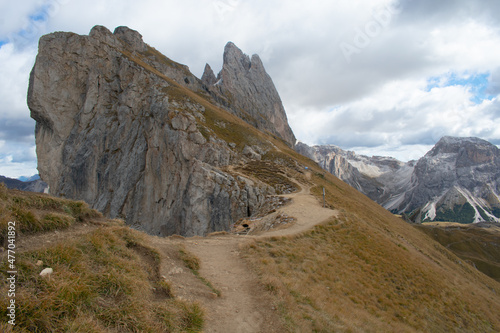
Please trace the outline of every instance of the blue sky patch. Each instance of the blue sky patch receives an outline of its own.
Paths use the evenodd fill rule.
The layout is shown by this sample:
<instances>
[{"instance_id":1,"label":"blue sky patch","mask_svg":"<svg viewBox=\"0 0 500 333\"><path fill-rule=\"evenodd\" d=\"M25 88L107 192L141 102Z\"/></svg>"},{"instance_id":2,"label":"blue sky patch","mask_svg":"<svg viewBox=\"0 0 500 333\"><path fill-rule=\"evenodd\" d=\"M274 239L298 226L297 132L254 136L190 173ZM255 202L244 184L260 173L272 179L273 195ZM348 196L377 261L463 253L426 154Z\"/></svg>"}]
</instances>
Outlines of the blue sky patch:
<instances>
[{"instance_id":1,"label":"blue sky patch","mask_svg":"<svg viewBox=\"0 0 500 333\"><path fill-rule=\"evenodd\" d=\"M45 26L47 22L51 16L51 5L45 5L36 9L32 14L28 16L28 24L24 25L20 30L14 32L7 38L4 36L0 36L0 47L10 42L17 44L26 44L35 43L38 39L45 31Z\"/></svg>"},{"instance_id":2,"label":"blue sky patch","mask_svg":"<svg viewBox=\"0 0 500 333\"><path fill-rule=\"evenodd\" d=\"M44 22L48 20L49 14L48 16L48 11L50 7L47 5L40 7L40 10L33 14L29 16L29 18L31 21L38 22Z\"/></svg>"},{"instance_id":3,"label":"blue sky patch","mask_svg":"<svg viewBox=\"0 0 500 333\"><path fill-rule=\"evenodd\" d=\"M487 93L487 89L489 84L490 73L484 73L472 75L464 74L466 75L459 76L454 73L450 75L445 75L438 77L432 77L428 79L428 83L426 89L427 92L431 90L436 87L461 86L468 87L472 95L471 101L476 104L480 104L483 100L491 100L494 96Z\"/></svg>"}]
</instances>

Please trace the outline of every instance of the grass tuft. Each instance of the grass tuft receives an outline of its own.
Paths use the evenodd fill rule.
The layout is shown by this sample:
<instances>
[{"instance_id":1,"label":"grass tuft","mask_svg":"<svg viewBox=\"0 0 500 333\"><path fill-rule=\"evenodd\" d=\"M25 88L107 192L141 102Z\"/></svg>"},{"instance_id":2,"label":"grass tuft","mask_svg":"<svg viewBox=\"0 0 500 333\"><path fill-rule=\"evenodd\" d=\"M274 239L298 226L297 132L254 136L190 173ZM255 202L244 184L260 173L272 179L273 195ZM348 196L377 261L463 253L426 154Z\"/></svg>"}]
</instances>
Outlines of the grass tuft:
<instances>
[{"instance_id":1,"label":"grass tuft","mask_svg":"<svg viewBox=\"0 0 500 333\"><path fill-rule=\"evenodd\" d=\"M188 251L182 246L179 249L180 259L184 262L185 266L190 269L195 276L201 281L215 294L219 297L221 296L221 292L213 286L211 282L202 276L199 272L200 266L200 262L199 258L192 253Z\"/></svg>"},{"instance_id":2,"label":"grass tuft","mask_svg":"<svg viewBox=\"0 0 500 333\"><path fill-rule=\"evenodd\" d=\"M102 214L92 209L85 203L81 201L73 201L49 196L45 194L24 192L6 189L4 185L0 183L0 244L4 244L7 233L9 221L16 221L16 233L26 235L57 230L63 230L76 223L82 223L91 221L102 218Z\"/></svg>"},{"instance_id":3,"label":"grass tuft","mask_svg":"<svg viewBox=\"0 0 500 333\"><path fill-rule=\"evenodd\" d=\"M188 251L183 247L180 247L179 251L180 257L180 258L184 263L186 267L193 271L198 271L200 268L200 262L199 258L195 256L195 255Z\"/></svg>"}]
</instances>

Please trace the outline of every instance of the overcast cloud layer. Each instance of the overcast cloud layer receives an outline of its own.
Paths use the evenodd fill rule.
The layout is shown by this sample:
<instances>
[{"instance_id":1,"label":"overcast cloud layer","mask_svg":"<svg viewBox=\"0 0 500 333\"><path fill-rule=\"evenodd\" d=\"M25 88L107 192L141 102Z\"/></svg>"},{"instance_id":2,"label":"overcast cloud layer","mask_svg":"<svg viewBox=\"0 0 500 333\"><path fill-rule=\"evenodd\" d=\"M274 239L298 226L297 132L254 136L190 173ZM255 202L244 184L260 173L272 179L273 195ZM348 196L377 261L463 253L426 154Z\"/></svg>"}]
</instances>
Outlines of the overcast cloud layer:
<instances>
[{"instance_id":1,"label":"overcast cloud layer","mask_svg":"<svg viewBox=\"0 0 500 333\"><path fill-rule=\"evenodd\" d=\"M106 25L111 31L117 26L126 25L139 31L147 42L174 60L188 65L199 78L207 61L217 72L221 66L224 45L231 40L246 53L260 55L282 98L291 125L298 139L309 144L332 144L364 154L389 155L404 160L416 159L424 155L442 135L477 136L500 145L500 1L494 0L399 0L345 0L331 1L226 0L142 1L116 0L25 0L16 2L0 0L0 163L0 175L15 177L35 174L34 121L30 119L26 101L28 77L36 55L38 37L54 31L70 31L86 35L95 24Z\"/></svg>"}]
</instances>

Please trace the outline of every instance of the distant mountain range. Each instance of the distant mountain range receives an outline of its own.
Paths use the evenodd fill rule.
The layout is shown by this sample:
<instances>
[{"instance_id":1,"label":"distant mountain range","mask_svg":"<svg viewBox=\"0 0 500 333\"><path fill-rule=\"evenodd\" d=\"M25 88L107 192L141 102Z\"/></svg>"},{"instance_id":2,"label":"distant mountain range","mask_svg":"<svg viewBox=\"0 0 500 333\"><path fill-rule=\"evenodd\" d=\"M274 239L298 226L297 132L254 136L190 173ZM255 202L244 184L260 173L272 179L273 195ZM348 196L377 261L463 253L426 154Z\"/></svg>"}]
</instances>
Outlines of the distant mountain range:
<instances>
[{"instance_id":1,"label":"distant mountain range","mask_svg":"<svg viewBox=\"0 0 500 333\"><path fill-rule=\"evenodd\" d=\"M8 188L26 191L43 193L48 191L48 185L40 179L41 178L37 175L30 177L21 177L18 179L9 178L4 176L0 176L0 183L4 183ZM25 178L27 180L21 180Z\"/></svg>"},{"instance_id":2,"label":"distant mountain range","mask_svg":"<svg viewBox=\"0 0 500 333\"><path fill-rule=\"evenodd\" d=\"M389 157L369 157L346 151L331 145L310 147L302 143L296 144L296 150L318 162L322 167L357 189L390 211L401 214L413 222L434 221L448 221L464 223L486 222L500 222L500 149L487 141L477 138L443 137L427 154L418 160L405 163Z\"/></svg>"},{"instance_id":3,"label":"distant mountain range","mask_svg":"<svg viewBox=\"0 0 500 333\"><path fill-rule=\"evenodd\" d=\"M37 173L36 175L30 176L32 177L22 176L18 178L17 179L21 181L26 182L34 181L40 179L40 177Z\"/></svg>"}]
</instances>

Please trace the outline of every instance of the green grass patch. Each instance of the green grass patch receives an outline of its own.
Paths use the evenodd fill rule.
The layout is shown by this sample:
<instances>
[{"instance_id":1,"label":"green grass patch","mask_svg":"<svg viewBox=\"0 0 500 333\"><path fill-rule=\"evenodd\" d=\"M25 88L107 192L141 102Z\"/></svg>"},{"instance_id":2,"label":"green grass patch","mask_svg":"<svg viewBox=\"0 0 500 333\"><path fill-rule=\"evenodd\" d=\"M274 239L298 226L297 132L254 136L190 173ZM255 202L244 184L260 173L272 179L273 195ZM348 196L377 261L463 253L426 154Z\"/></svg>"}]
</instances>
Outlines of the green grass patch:
<instances>
[{"instance_id":1,"label":"green grass patch","mask_svg":"<svg viewBox=\"0 0 500 333\"><path fill-rule=\"evenodd\" d=\"M190 269L193 274L201 281L215 294L219 297L221 296L221 292L213 286L211 282L205 278L199 273L200 265L200 260L195 255L188 251L183 247L179 247L179 254L180 258L184 263L187 268Z\"/></svg>"},{"instance_id":2,"label":"green grass patch","mask_svg":"<svg viewBox=\"0 0 500 333\"><path fill-rule=\"evenodd\" d=\"M438 209L434 221L456 222L459 223L472 223L474 220L475 212L473 207L468 203L461 205L456 205L451 209Z\"/></svg>"}]
</instances>

